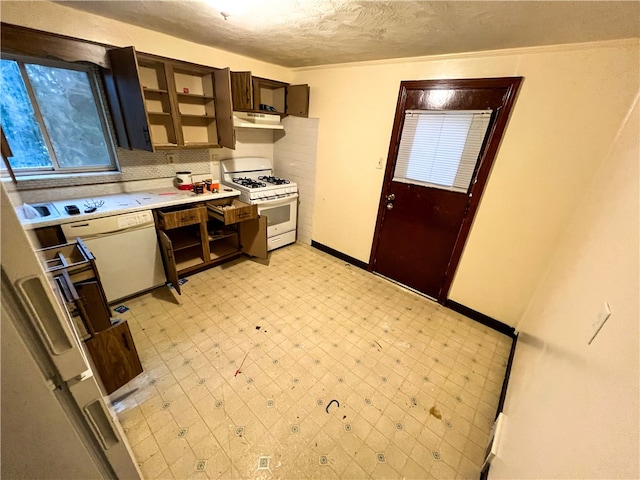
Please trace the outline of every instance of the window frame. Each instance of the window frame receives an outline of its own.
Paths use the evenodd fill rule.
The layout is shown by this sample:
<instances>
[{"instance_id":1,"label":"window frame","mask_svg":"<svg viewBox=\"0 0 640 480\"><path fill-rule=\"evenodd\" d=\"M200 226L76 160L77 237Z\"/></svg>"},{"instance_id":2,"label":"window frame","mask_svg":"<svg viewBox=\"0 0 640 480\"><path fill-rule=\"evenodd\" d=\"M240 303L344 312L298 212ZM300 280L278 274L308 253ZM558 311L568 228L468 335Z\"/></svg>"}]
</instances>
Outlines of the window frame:
<instances>
[{"instance_id":1,"label":"window frame","mask_svg":"<svg viewBox=\"0 0 640 480\"><path fill-rule=\"evenodd\" d=\"M52 165L48 167L18 168L11 164L10 158L4 158L6 165L2 165L0 169L3 173L12 171L18 181L33 179L38 176L71 176L81 174L120 173L120 168L116 151L116 144L114 140L114 132L110 122L110 112L107 106L100 75L97 66L87 62L71 62L54 59L46 59L25 55L2 52L1 59L15 61L18 65L20 74L33 108L35 119L39 127L48 150L48 155ZM25 64L41 65L47 67L78 71L86 73L95 104L107 151L110 161L109 166L96 166L66 167L60 166L56 153L54 149L32 85L27 73Z\"/></svg>"}]
</instances>

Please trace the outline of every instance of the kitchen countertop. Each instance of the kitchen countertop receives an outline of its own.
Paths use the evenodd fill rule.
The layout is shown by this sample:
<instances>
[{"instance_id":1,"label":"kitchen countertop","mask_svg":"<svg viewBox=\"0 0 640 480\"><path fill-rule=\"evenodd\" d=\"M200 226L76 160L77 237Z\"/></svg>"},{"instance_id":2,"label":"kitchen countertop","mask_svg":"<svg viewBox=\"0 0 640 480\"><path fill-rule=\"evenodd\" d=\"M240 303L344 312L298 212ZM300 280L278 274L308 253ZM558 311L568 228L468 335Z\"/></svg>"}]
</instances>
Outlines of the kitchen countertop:
<instances>
[{"instance_id":1,"label":"kitchen countertop","mask_svg":"<svg viewBox=\"0 0 640 480\"><path fill-rule=\"evenodd\" d=\"M99 196L88 198L77 198L59 201L34 203L30 205L52 204L59 214L50 216L31 219L26 219L21 205L14 209L25 230L30 230L42 227L52 226L110 216L141 211L231 197L236 197L240 195L240 191L220 185L224 190L218 193L205 192L197 195L190 191L182 191L172 187L152 190ZM86 203L91 203L105 201L94 213L84 213ZM80 210L81 214L69 215L65 210L65 205L76 205Z\"/></svg>"}]
</instances>

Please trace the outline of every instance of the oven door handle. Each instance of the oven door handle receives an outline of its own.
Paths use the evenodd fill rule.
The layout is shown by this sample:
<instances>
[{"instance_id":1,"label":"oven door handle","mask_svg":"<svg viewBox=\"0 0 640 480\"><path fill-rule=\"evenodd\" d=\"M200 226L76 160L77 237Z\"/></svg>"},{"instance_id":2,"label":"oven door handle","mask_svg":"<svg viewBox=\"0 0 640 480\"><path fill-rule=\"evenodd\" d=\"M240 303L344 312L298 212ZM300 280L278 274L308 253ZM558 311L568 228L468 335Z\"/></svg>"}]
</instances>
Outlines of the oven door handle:
<instances>
[{"instance_id":1,"label":"oven door handle","mask_svg":"<svg viewBox=\"0 0 640 480\"><path fill-rule=\"evenodd\" d=\"M298 193L293 193L295 194L290 194L285 197L278 198L272 199L253 199L250 203L259 205L260 206L266 206L270 207L282 204L290 203L294 199L298 198Z\"/></svg>"}]
</instances>

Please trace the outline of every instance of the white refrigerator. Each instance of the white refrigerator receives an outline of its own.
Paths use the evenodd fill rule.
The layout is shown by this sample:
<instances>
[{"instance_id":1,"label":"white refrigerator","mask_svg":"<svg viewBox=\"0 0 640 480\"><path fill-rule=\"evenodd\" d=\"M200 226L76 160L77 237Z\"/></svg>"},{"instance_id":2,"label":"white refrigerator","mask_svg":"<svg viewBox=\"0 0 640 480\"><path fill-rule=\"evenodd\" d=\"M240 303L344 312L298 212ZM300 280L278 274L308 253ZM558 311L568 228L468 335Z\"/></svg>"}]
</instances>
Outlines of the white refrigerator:
<instances>
[{"instance_id":1,"label":"white refrigerator","mask_svg":"<svg viewBox=\"0 0 640 480\"><path fill-rule=\"evenodd\" d=\"M1 357L0 361L1 477L9 479L96 479L105 478L138 479L142 478L121 426L102 395L66 309L59 300L50 277L41 265L16 215L3 185L0 200L1 215L0 248L1 274Z\"/></svg>"}]
</instances>

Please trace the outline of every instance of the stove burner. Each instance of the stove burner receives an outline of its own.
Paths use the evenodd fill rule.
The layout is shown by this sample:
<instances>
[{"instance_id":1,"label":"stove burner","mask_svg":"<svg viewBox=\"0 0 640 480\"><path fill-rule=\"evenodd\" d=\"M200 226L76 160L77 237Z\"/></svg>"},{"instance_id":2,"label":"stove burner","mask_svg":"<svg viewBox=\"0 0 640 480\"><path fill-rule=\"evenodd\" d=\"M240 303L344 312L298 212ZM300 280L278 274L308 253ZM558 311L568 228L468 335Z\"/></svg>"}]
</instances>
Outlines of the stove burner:
<instances>
[{"instance_id":1,"label":"stove burner","mask_svg":"<svg viewBox=\"0 0 640 480\"><path fill-rule=\"evenodd\" d=\"M289 184L291 182L288 180L284 179L274 176L259 176L258 179L263 181L269 183L277 185Z\"/></svg>"},{"instance_id":2,"label":"stove burner","mask_svg":"<svg viewBox=\"0 0 640 480\"><path fill-rule=\"evenodd\" d=\"M233 182L248 188L259 188L266 187L266 184L247 177L241 177L237 178L233 178Z\"/></svg>"}]
</instances>

